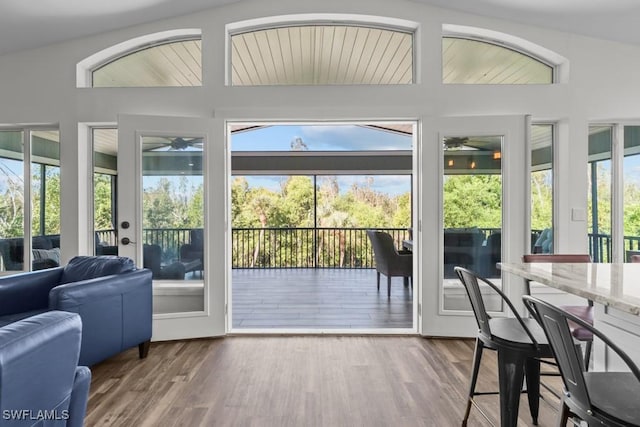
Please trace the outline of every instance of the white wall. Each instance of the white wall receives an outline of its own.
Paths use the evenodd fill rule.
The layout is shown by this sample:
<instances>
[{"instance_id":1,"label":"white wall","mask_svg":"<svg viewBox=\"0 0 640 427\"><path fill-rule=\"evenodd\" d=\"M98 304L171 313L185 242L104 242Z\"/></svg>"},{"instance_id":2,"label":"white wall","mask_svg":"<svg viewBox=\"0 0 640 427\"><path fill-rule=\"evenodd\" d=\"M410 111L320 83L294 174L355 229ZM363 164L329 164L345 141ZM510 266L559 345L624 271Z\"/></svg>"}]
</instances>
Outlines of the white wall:
<instances>
[{"instance_id":1,"label":"white wall","mask_svg":"<svg viewBox=\"0 0 640 427\"><path fill-rule=\"evenodd\" d=\"M586 222L571 221L571 207L586 208L586 144L588 122L622 118L640 118L640 47L588 38L404 1L356 0L348 1L249 0L198 13L0 57L0 124L25 123L59 123L62 141L63 189L63 257L67 259L74 254L88 250L88 237L81 231L90 229L86 206L87 187L80 178L86 175L86 150L78 146L78 122L115 122L118 113L178 115L209 117L213 115L244 118L314 118L318 119L399 118L416 119L422 116L461 115L531 114L534 120L551 120L559 122L558 195L559 209L556 226L558 252L586 251ZM345 86L332 87L225 87L225 24L253 18L298 13L350 13L392 17L419 22L417 84L397 87ZM491 86L445 85L441 84L441 34L444 23L480 27L515 35L556 52L570 61L568 83L545 86ZM75 63L100 50L137 36L177 28L203 28L203 88L76 89Z\"/></svg>"}]
</instances>

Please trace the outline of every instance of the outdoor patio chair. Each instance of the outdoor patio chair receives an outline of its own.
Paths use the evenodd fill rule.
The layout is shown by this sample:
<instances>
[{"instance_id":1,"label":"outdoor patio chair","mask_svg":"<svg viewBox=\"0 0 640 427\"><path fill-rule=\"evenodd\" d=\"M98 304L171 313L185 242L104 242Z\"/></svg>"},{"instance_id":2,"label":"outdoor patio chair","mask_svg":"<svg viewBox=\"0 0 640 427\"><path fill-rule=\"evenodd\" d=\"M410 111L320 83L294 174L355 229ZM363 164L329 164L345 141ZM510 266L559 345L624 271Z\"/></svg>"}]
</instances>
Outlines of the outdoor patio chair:
<instances>
[{"instance_id":1,"label":"outdoor patio chair","mask_svg":"<svg viewBox=\"0 0 640 427\"><path fill-rule=\"evenodd\" d=\"M372 244L376 266L377 278L377 288L379 291L380 285L380 274L387 276L388 294L390 298L391 292L391 277L403 277L405 284L410 283L412 288L412 281L413 265L412 267L413 255L411 251L398 251L391 235L385 232L371 230L367 230L367 234Z\"/></svg>"}]
</instances>

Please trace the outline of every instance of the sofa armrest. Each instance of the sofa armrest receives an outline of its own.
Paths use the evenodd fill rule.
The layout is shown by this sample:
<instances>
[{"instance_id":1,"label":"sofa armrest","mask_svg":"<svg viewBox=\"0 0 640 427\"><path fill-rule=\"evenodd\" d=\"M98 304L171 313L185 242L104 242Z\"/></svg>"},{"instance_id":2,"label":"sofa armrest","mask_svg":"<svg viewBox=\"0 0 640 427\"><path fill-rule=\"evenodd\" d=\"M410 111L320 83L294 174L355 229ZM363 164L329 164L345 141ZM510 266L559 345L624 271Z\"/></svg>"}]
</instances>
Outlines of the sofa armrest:
<instances>
[{"instance_id":1,"label":"sofa armrest","mask_svg":"<svg viewBox=\"0 0 640 427\"><path fill-rule=\"evenodd\" d=\"M150 339L152 332L152 272L146 268L129 272L61 285L51 289L49 297L49 308L73 312L80 314L83 324L80 364L90 366L128 348Z\"/></svg>"},{"instance_id":2,"label":"sofa armrest","mask_svg":"<svg viewBox=\"0 0 640 427\"><path fill-rule=\"evenodd\" d=\"M55 309L69 311L84 304L91 303L103 298L107 298L117 295L123 295L136 292L141 288L148 288L151 292L151 282L146 279L151 277L151 271L147 269L140 269L132 272L106 276L75 282L68 283L52 288L49 293L49 309Z\"/></svg>"},{"instance_id":3,"label":"sofa armrest","mask_svg":"<svg viewBox=\"0 0 640 427\"><path fill-rule=\"evenodd\" d=\"M87 404L89 395L89 391L91 380L91 372L89 368L85 366L80 366L76 368L75 377L69 408L69 418L67 422L67 427L83 427Z\"/></svg>"},{"instance_id":4,"label":"sofa armrest","mask_svg":"<svg viewBox=\"0 0 640 427\"><path fill-rule=\"evenodd\" d=\"M62 271L62 267L57 268L17 274L13 275L0 277L0 315L14 314L24 312L41 309L46 309L48 305L49 291L54 287L59 284Z\"/></svg>"},{"instance_id":5,"label":"sofa armrest","mask_svg":"<svg viewBox=\"0 0 640 427\"><path fill-rule=\"evenodd\" d=\"M29 411L33 413L44 410L54 410L58 416L64 416L69 407L80 348L82 323L78 314L52 311L27 318L4 326L0 330L0 412L4 414L8 411Z\"/></svg>"}]
</instances>

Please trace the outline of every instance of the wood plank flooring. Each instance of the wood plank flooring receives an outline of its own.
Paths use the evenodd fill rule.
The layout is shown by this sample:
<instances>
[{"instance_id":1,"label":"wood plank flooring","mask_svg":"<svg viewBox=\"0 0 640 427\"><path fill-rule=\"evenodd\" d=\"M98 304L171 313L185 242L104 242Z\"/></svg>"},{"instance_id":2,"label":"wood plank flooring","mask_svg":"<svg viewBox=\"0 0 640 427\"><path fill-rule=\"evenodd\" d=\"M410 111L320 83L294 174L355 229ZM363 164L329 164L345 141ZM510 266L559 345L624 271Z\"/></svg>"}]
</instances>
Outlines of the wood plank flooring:
<instances>
[{"instance_id":1,"label":"wood plank flooring","mask_svg":"<svg viewBox=\"0 0 640 427\"><path fill-rule=\"evenodd\" d=\"M413 324L412 290L404 286L402 278L392 278L392 298L387 297L386 277L382 275L380 293L376 288L376 272L372 269L234 269L232 273L232 323L234 329L270 329L275 328L298 329L361 329L412 328Z\"/></svg>"},{"instance_id":2,"label":"wood plank flooring","mask_svg":"<svg viewBox=\"0 0 640 427\"><path fill-rule=\"evenodd\" d=\"M436 426L440 427L459 426L464 409L473 350L473 340L440 340L415 337L329 336L274 336L266 337L237 336L224 338L152 343L148 359L139 360L135 348L92 367L93 377L85 426L162 426ZM479 390L497 390L496 357L489 350L485 355L479 382ZM539 426L554 426L556 399L545 391L546 400L541 402ZM479 397L480 403L493 422L498 424L498 396ZM520 406L520 427L532 425L524 394ZM486 426L491 425L473 408L469 426Z\"/></svg>"}]
</instances>

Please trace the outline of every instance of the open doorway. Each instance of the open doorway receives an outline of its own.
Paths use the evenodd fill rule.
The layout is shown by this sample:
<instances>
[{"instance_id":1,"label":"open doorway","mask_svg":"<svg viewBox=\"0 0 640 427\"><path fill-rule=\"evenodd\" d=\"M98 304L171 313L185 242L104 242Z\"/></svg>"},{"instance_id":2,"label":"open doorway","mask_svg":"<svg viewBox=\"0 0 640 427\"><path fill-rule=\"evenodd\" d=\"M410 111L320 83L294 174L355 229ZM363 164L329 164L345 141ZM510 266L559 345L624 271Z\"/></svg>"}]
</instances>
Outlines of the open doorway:
<instances>
[{"instance_id":1,"label":"open doorway","mask_svg":"<svg viewBox=\"0 0 640 427\"><path fill-rule=\"evenodd\" d=\"M415 136L415 122L304 123L271 123L233 123L228 125L231 154L231 236L230 315L229 324L233 332L278 331L396 332L403 333L416 331L416 290L401 276L392 278L390 296L384 274L378 291L375 254L366 230L377 230L390 234L396 251L406 253L411 243Z\"/></svg>"}]
</instances>

